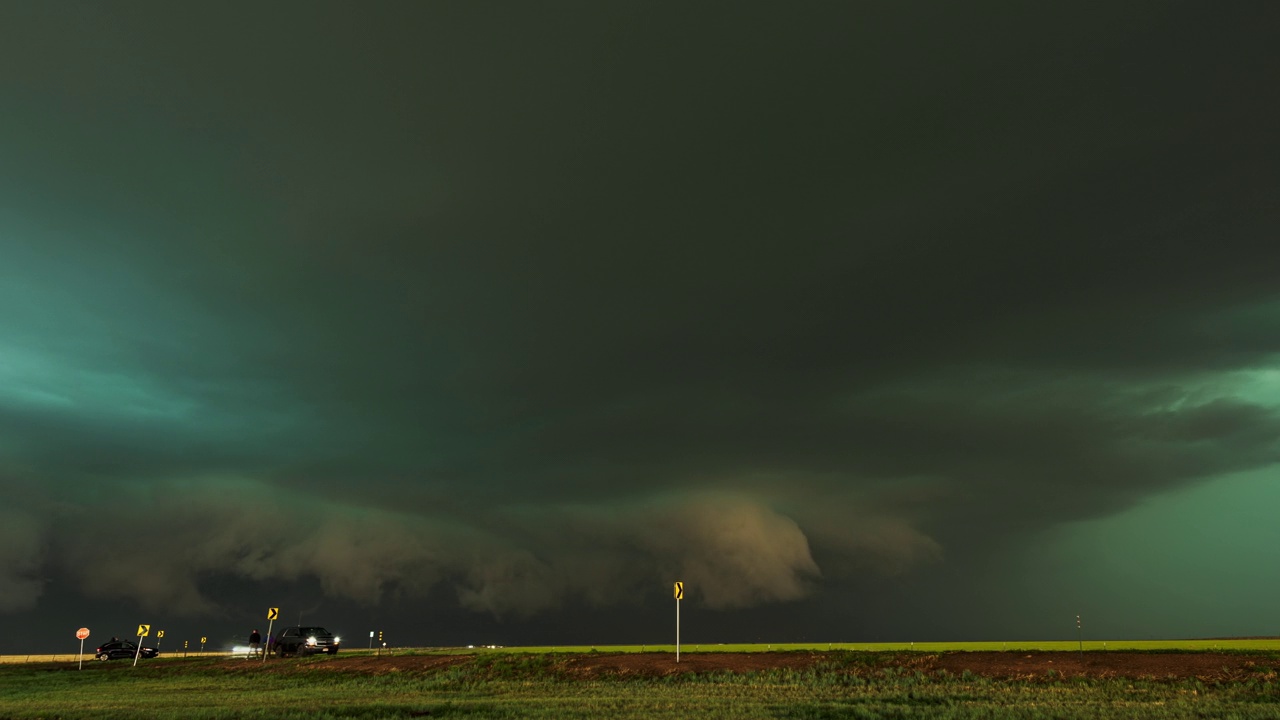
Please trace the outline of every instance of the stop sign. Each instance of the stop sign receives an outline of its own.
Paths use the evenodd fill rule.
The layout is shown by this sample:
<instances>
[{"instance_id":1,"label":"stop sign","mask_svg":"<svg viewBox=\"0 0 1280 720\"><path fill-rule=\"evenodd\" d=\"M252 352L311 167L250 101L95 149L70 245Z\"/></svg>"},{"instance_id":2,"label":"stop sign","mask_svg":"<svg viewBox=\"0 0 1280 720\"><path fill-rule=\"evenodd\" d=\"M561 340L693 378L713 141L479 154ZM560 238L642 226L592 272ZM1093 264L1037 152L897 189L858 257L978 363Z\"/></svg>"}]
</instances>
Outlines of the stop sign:
<instances>
[{"instance_id":1,"label":"stop sign","mask_svg":"<svg viewBox=\"0 0 1280 720\"><path fill-rule=\"evenodd\" d=\"M83 640L90 636L90 630L87 628L82 627L76 631L76 638Z\"/></svg>"}]
</instances>

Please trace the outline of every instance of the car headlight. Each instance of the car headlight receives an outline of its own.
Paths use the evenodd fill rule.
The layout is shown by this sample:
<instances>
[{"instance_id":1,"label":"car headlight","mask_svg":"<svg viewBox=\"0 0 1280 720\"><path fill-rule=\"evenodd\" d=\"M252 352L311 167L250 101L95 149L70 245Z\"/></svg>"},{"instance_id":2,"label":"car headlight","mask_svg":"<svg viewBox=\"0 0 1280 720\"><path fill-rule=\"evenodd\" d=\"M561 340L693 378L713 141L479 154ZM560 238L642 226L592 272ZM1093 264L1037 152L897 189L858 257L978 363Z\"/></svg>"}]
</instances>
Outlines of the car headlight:
<instances>
[{"instance_id":1,"label":"car headlight","mask_svg":"<svg viewBox=\"0 0 1280 720\"><path fill-rule=\"evenodd\" d=\"M341 638L337 636L335 636L333 640L333 644L340 644L341 640Z\"/></svg>"},{"instance_id":2,"label":"car headlight","mask_svg":"<svg viewBox=\"0 0 1280 720\"><path fill-rule=\"evenodd\" d=\"M316 638L313 636L307 638L307 644L312 646L316 645Z\"/></svg>"}]
</instances>

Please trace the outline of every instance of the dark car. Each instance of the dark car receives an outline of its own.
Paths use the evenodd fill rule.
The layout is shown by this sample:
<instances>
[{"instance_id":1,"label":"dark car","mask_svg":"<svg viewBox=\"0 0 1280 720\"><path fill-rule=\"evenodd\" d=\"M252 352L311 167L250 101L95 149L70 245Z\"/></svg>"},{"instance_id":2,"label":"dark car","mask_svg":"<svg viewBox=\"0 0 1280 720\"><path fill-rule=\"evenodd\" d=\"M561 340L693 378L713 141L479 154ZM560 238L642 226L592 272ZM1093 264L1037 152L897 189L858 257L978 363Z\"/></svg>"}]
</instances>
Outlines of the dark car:
<instances>
[{"instance_id":1,"label":"dark car","mask_svg":"<svg viewBox=\"0 0 1280 720\"><path fill-rule=\"evenodd\" d=\"M130 641L113 640L103 644L96 649L95 658L99 660L124 659L137 657L146 658L156 658L160 652L156 648L142 647L139 653L137 645Z\"/></svg>"},{"instance_id":2,"label":"dark car","mask_svg":"<svg viewBox=\"0 0 1280 720\"><path fill-rule=\"evenodd\" d=\"M274 640L270 650L274 651L278 656L282 657L299 653L309 654L316 653L325 653L334 654L339 651L340 639L328 632L325 628L316 626L296 626L284 628Z\"/></svg>"}]
</instances>

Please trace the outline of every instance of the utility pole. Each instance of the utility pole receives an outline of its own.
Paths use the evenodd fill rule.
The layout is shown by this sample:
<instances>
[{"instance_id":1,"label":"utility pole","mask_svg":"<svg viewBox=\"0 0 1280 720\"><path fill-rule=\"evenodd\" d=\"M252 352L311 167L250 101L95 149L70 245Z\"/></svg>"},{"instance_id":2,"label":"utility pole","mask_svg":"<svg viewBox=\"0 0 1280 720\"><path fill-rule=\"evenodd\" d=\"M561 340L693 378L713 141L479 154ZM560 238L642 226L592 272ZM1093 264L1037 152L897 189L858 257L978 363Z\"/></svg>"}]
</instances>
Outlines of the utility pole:
<instances>
[{"instance_id":1,"label":"utility pole","mask_svg":"<svg viewBox=\"0 0 1280 720\"><path fill-rule=\"evenodd\" d=\"M1077 614L1077 628L1078 632L1079 652L1082 659L1083 653L1082 630L1082 625L1081 616Z\"/></svg>"}]
</instances>

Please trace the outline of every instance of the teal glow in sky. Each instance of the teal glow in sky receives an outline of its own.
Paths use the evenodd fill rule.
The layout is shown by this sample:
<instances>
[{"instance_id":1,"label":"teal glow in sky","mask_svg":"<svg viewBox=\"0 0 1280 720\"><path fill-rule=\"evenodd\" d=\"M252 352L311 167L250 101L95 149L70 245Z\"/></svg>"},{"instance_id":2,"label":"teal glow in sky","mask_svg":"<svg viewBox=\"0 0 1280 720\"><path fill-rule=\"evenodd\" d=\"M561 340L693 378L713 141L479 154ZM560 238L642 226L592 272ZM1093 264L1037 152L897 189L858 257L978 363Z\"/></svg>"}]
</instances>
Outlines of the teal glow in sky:
<instances>
[{"instance_id":1,"label":"teal glow in sky","mask_svg":"<svg viewBox=\"0 0 1280 720\"><path fill-rule=\"evenodd\" d=\"M1150 500L1116 515L1058 527L1026 554L1024 572L1035 601L1067 618L1072 612L1090 617L1093 638L1167 638L1170 627L1187 627L1202 637L1231 637L1243 632L1241 618L1265 617L1273 611L1270 601L1280 590L1280 579L1271 570L1280 541L1280 526L1273 519L1280 502L1279 468L1273 466L1255 471L1226 476ZM1064 619L1061 634L1070 629Z\"/></svg>"},{"instance_id":2,"label":"teal glow in sky","mask_svg":"<svg viewBox=\"0 0 1280 720\"><path fill-rule=\"evenodd\" d=\"M210 636L237 635L271 605L355 635L375 620L418 644L654 642L667 638L670 581L686 582L692 631L707 642L761 639L922 640L1059 637L1077 613L1109 636L1276 635L1271 609L1280 435L1280 146L1274 84L1276 7L946 7L616 4L89 3L56 1L0 6L0 619L39 634L92 623L125 631L142 616Z\"/></svg>"}]
</instances>

